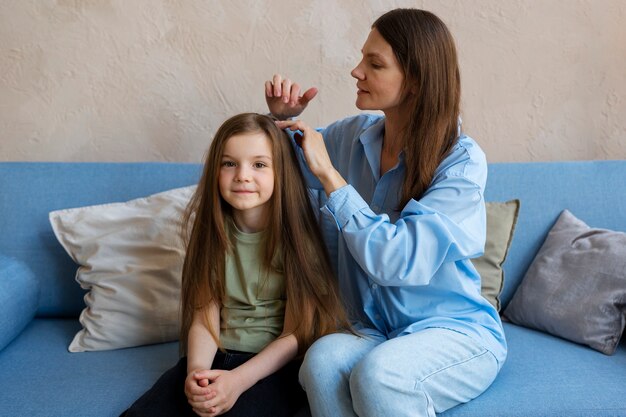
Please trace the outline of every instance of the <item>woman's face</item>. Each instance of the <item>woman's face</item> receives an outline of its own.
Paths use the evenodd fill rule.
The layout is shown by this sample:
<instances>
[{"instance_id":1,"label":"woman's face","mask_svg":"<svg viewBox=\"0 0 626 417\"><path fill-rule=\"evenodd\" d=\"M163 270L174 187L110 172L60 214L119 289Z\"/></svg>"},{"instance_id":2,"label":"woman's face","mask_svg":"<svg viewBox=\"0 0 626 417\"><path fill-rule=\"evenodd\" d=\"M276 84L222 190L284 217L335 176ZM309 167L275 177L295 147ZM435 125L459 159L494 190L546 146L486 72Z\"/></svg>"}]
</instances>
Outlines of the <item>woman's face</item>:
<instances>
[{"instance_id":1,"label":"woman's face","mask_svg":"<svg viewBox=\"0 0 626 417\"><path fill-rule=\"evenodd\" d=\"M361 110L380 110L386 113L397 111L404 98L403 90L404 74L391 47L374 27L370 33L362 49L362 58L358 65L352 70L351 74L357 81L357 93L356 106Z\"/></svg>"}]
</instances>

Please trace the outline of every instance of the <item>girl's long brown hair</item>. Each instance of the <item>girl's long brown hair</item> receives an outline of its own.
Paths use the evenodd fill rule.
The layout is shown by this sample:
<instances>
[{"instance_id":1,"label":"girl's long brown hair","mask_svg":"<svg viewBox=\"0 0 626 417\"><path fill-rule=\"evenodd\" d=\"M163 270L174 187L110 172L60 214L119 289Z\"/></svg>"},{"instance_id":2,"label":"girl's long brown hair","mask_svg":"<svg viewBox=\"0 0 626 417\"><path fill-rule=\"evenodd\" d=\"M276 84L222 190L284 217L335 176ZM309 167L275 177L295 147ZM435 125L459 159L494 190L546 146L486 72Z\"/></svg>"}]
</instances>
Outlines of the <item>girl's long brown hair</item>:
<instances>
[{"instance_id":1,"label":"girl's long brown hair","mask_svg":"<svg viewBox=\"0 0 626 417\"><path fill-rule=\"evenodd\" d=\"M280 254L286 283L287 311L296 323L294 333L298 341L300 355L319 337L349 327L338 297L338 292L327 252L321 236L295 152L287 135L276 126L271 117L253 113L244 113L233 117L224 122L217 132L207 154L201 179L184 215L183 222L183 234L187 245L182 274L180 343L182 354L186 354L188 333L196 311L207 308L212 302L222 307L225 289L224 279L225 257L231 248L225 227L225 217L230 215L231 208L221 197L218 186L218 178L224 146L228 139L234 135L263 132L271 141L275 180L273 195L270 201L268 219L262 256L265 269L270 270L277 254ZM209 326L208 317L205 317L205 324L220 347L217 331Z\"/></svg>"},{"instance_id":2,"label":"girl's long brown hair","mask_svg":"<svg viewBox=\"0 0 626 417\"><path fill-rule=\"evenodd\" d=\"M405 77L404 86L407 108L410 113L409 121L402 133L402 141L405 151L406 173L400 197L400 209L406 205L410 199L419 199L430 185L436 169L451 150L458 140L461 86L458 61L454 39L444 23L435 15L427 11L416 9L394 9L380 16L372 25L391 46L399 63L403 69Z\"/></svg>"}]
</instances>

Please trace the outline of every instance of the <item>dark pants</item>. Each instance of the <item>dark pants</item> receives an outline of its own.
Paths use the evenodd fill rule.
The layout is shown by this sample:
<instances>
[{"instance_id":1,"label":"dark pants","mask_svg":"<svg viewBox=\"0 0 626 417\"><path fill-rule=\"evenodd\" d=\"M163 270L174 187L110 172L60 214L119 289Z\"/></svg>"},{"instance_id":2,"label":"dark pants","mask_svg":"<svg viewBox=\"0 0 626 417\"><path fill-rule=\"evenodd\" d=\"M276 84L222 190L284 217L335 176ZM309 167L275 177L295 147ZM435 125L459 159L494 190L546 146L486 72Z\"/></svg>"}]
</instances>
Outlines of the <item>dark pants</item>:
<instances>
[{"instance_id":1,"label":"dark pants","mask_svg":"<svg viewBox=\"0 0 626 417\"><path fill-rule=\"evenodd\" d=\"M291 417L301 408L306 405L306 395L298 383L298 370L301 362L292 361L273 374L261 380L241 395L236 402L232 409L221 415L227 417ZM144 394L124 413L119 417L139 417L143 416L158 417L197 417L188 403L184 390L184 384L187 374L187 359L183 356L176 366L166 371L152 387ZM232 352L223 353L218 351L213 362L212 369L231 370L244 363L255 355L246 353Z\"/></svg>"}]
</instances>

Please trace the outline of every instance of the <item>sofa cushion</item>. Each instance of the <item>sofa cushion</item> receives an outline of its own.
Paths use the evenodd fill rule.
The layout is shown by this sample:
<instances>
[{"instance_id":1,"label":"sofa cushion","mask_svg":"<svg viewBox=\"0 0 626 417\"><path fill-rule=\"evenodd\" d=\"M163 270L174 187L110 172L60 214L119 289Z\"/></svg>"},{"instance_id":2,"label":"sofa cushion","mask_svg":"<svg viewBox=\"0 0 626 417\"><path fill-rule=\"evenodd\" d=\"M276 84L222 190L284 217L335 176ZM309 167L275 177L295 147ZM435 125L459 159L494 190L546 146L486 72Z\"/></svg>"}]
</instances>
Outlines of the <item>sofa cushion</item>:
<instances>
[{"instance_id":1,"label":"sofa cushion","mask_svg":"<svg viewBox=\"0 0 626 417\"><path fill-rule=\"evenodd\" d=\"M471 261L481 275L481 294L500 312L500 294L502 290L504 279L503 264L506 259L510 244L512 240L519 211L520 200L512 200L505 202L486 202L487 220L487 234L484 255Z\"/></svg>"},{"instance_id":2,"label":"sofa cushion","mask_svg":"<svg viewBox=\"0 0 626 417\"><path fill-rule=\"evenodd\" d=\"M0 416L58 417L71 416L107 417L117 416L130 405L157 380L164 371L175 365L178 359L178 343L174 342L142 347L99 352L91 352L79 355L67 352L67 346L81 326L76 319L41 319L35 318L15 340L0 353Z\"/></svg>"},{"instance_id":3,"label":"sofa cushion","mask_svg":"<svg viewBox=\"0 0 626 417\"><path fill-rule=\"evenodd\" d=\"M76 352L122 348L170 341L178 339L179 323L178 318L180 283L184 247L181 237L181 216L196 186L188 186L121 203L114 203L54 211L50 213L50 221L58 240L75 262L80 264L75 278L88 293L85 297L86 307L80 315L80 321L83 327L76 335L69 347L69 351Z\"/></svg>"},{"instance_id":4,"label":"sofa cushion","mask_svg":"<svg viewBox=\"0 0 626 417\"><path fill-rule=\"evenodd\" d=\"M622 416L626 415L626 403L624 395L626 384L626 345L621 343L613 356L607 356L588 348L542 332L522 327L509 323L503 323L509 349L507 359L494 383L478 398L437 415L439 417L531 417L538 416L571 417Z\"/></svg>"},{"instance_id":5,"label":"sofa cushion","mask_svg":"<svg viewBox=\"0 0 626 417\"><path fill-rule=\"evenodd\" d=\"M0 255L0 351L12 341L24 328L33 318L37 309L40 289L39 282L35 277L31 270L22 262L12 258Z\"/></svg>"},{"instance_id":6,"label":"sofa cushion","mask_svg":"<svg viewBox=\"0 0 626 417\"><path fill-rule=\"evenodd\" d=\"M626 323L626 233L591 228L565 209L559 217L536 256L505 312L505 316L513 323L545 331L572 341L587 345L608 355L612 354L620 340Z\"/></svg>"}]
</instances>

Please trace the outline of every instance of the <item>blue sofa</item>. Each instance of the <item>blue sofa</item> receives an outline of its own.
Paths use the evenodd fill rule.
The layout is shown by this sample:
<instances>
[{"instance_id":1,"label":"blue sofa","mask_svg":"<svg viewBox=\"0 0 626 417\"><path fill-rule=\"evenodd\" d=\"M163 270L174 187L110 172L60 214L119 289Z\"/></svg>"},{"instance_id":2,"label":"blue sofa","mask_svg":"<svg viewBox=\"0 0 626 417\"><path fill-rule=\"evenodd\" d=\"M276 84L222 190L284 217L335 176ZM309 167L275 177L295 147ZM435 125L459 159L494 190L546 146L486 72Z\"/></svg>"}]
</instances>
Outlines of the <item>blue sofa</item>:
<instances>
[{"instance_id":1,"label":"blue sofa","mask_svg":"<svg viewBox=\"0 0 626 417\"><path fill-rule=\"evenodd\" d=\"M0 416L116 416L153 383L157 377L177 360L177 342L102 352L69 353L67 347L80 327L78 316L83 307L84 292L74 280L76 266L57 241L48 222L48 212L57 209L128 200L196 182L200 173L200 165L171 163L32 163L0 162L0 324L4 334L0 335ZM505 323L509 349L508 359L495 383L478 399L442 413L447 417L626 416L626 345L623 340L614 355L607 356L589 348L536 331ZM501 299L505 307L561 210L567 208L591 226L626 231L626 161L597 161L591 162L517 163L491 164L486 194L487 201L521 200L519 219L505 266L505 284ZM12 295L13 288L23 288Z\"/></svg>"}]
</instances>

